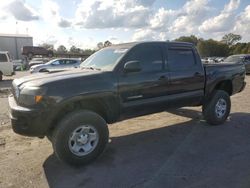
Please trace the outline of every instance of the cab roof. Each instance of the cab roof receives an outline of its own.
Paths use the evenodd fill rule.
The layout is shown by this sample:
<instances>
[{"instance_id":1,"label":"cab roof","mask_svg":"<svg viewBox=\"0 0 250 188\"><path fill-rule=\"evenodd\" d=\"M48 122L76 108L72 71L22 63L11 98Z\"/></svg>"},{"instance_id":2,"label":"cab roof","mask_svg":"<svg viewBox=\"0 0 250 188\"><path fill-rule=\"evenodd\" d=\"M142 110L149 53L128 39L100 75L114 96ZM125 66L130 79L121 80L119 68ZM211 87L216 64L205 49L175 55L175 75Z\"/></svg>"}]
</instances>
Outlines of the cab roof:
<instances>
[{"instance_id":1,"label":"cab roof","mask_svg":"<svg viewBox=\"0 0 250 188\"><path fill-rule=\"evenodd\" d=\"M176 42L160 41L145 41L143 42L137 42L123 43L110 46L109 48L116 48L114 49L119 48L117 49L124 48L131 48L137 45L142 44L168 44L172 46L188 46L190 47L194 45L192 43L184 42Z\"/></svg>"}]
</instances>

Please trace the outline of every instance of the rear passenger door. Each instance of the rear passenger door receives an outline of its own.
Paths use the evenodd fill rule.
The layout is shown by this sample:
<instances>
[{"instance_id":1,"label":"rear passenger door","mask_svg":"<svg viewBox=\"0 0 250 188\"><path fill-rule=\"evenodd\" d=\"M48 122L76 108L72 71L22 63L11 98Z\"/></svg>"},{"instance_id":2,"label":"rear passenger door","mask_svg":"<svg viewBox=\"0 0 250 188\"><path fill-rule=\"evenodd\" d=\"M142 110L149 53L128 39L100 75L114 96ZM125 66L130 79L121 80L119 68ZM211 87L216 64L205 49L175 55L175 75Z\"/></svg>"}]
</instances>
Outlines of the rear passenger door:
<instances>
[{"instance_id":1,"label":"rear passenger door","mask_svg":"<svg viewBox=\"0 0 250 188\"><path fill-rule=\"evenodd\" d=\"M179 103L184 106L189 105L199 104L204 94L204 89L205 79L204 70L202 65L198 54L196 50L190 46L175 46L170 44L167 50L167 55L166 68L170 74L170 86L168 91L170 95L174 96L175 104Z\"/></svg>"}]
</instances>

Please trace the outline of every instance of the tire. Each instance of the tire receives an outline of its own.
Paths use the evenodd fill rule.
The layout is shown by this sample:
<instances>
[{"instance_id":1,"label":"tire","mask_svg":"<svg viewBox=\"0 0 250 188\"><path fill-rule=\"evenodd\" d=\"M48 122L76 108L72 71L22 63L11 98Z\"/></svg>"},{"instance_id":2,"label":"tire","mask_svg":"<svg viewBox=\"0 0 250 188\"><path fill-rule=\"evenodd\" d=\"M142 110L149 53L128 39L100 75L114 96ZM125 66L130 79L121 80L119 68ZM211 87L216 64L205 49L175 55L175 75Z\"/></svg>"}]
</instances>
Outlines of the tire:
<instances>
[{"instance_id":1,"label":"tire","mask_svg":"<svg viewBox=\"0 0 250 188\"><path fill-rule=\"evenodd\" d=\"M51 140L52 140L52 145L56 156L62 161L67 163L71 165L83 165L89 163L98 157L104 150L109 138L109 133L107 125L104 119L99 115L91 111L83 110L79 110L81 111L76 111L69 114L61 120L53 132Z\"/></svg>"},{"instance_id":2,"label":"tire","mask_svg":"<svg viewBox=\"0 0 250 188\"><path fill-rule=\"evenodd\" d=\"M218 125L223 124L226 120L230 112L231 106L230 95L229 97L228 93L222 90L216 90L213 94L211 98L207 103L203 104L202 111L203 111L203 115L208 124L213 125Z\"/></svg>"},{"instance_id":3,"label":"tire","mask_svg":"<svg viewBox=\"0 0 250 188\"><path fill-rule=\"evenodd\" d=\"M4 80L3 79L3 75L0 71L0 81Z\"/></svg>"}]
</instances>

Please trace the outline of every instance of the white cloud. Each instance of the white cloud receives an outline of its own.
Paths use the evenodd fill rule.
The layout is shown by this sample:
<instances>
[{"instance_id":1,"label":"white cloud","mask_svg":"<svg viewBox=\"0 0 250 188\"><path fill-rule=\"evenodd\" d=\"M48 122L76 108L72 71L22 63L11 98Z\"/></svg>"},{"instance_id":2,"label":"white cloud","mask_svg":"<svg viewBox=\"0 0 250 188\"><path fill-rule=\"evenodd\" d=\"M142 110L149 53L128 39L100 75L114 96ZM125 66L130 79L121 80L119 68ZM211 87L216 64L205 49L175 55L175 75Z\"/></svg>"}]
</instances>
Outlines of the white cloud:
<instances>
[{"instance_id":1,"label":"white cloud","mask_svg":"<svg viewBox=\"0 0 250 188\"><path fill-rule=\"evenodd\" d=\"M185 3L180 9L174 10L164 8L160 8L151 18L149 22L151 24L145 29L138 30L133 34L132 40L163 40L172 39L177 37L183 35L197 34L199 25L207 18L211 9L208 4L208 0L190 0Z\"/></svg>"},{"instance_id":2,"label":"white cloud","mask_svg":"<svg viewBox=\"0 0 250 188\"><path fill-rule=\"evenodd\" d=\"M208 5L208 0L189 0L178 13L177 17L173 23L170 27L170 32L174 32L180 34L184 34L186 35L191 34L197 32L197 29L204 19L206 19L210 10L210 8Z\"/></svg>"},{"instance_id":3,"label":"white cloud","mask_svg":"<svg viewBox=\"0 0 250 188\"><path fill-rule=\"evenodd\" d=\"M221 11L219 15L209 19L205 20L199 28L200 31L209 33L213 32L227 32L232 28L235 23L236 19L236 16L235 9L236 11L239 6L240 2L240 0L230 0L230 2L229 3L225 5L224 9Z\"/></svg>"},{"instance_id":4,"label":"white cloud","mask_svg":"<svg viewBox=\"0 0 250 188\"><path fill-rule=\"evenodd\" d=\"M23 0L11 0L9 1L1 1L0 10L0 19L4 20L11 16L13 16L16 20L21 21L27 21L38 20L39 18L38 13L30 6Z\"/></svg>"},{"instance_id":5,"label":"white cloud","mask_svg":"<svg viewBox=\"0 0 250 188\"><path fill-rule=\"evenodd\" d=\"M60 15L60 8L58 4L55 1L51 0L44 0L42 1L42 5L41 14L43 15L43 19L48 23L51 23L52 25L56 25L63 28L67 28L71 26L72 25L71 20L64 18Z\"/></svg>"},{"instance_id":6,"label":"white cloud","mask_svg":"<svg viewBox=\"0 0 250 188\"><path fill-rule=\"evenodd\" d=\"M242 40L248 42L250 41L250 5L248 5L245 9L237 18L236 24L235 25L232 31L233 32L239 34L243 36Z\"/></svg>"},{"instance_id":7,"label":"white cloud","mask_svg":"<svg viewBox=\"0 0 250 188\"><path fill-rule=\"evenodd\" d=\"M167 33L165 32L159 32L155 30L149 29L138 29L134 34L132 38L132 41L153 41L151 40L162 41L167 40Z\"/></svg>"},{"instance_id":8,"label":"white cloud","mask_svg":"<svg viewBox=\"0 0 250 188\"><path fill-rule=\"evenodd\" d=\"M152 29L160 29L166 27L168 24L169 26L170 20L171 22L172 17L176 15L176 11L169 9L171 10L168 10L164 8L160 8L149 21Z\"/></svg>"},{"instance_id":9,"label":"white cloud","mask_svg":"<svg viewBox=\"0 0 250 188\"><path fill-rule=\"evenodd\" d=\"M68 20L63 18L60 18L60 22L59 20L58 25L59 26L63 28L66 28L71 26L71 21Z\"/></svg>"},{"instance_id":10,"label":"white cloud","mask_svg":"<svg viewBox=\"0 0 250 188\"><path fill-rule=\"evenodd\" d=\"M148 20L152 10L148 7L154 3L154 0L149 0L145 1L139 0L135 1L131 0L123 0L119 1L113 0L104 0L102 1L94 0L89 2L83 1L78 6L76 13L76 22L75 20L76 25L80 25L85 28L140 28L148 25Z\"/></svg>"}]
</instances>

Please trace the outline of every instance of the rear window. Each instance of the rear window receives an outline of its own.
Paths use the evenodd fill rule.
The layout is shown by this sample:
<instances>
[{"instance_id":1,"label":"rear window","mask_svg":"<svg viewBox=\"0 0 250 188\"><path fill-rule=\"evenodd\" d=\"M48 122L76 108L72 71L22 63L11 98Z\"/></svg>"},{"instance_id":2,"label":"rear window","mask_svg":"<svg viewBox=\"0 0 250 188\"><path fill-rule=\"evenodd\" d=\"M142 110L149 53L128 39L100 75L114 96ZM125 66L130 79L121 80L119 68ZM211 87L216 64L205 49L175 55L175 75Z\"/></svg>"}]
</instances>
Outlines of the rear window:
<instances>
[{"instance_id":1,"label":"rear window","mask_svg":"<svg viewBox=\"0 0 250 188\"><path fill-rule=\"evenodd\" d=\"M196 64L194 56L192 49L169 49L168 52L168 65L170 70L172 71L187 70L192 69L192 67Z\"/></svg>"},{"instance_id":2,"label":"rear window","mask_svg":"<svg viewBox=\"0 0 250 188\"><path fill-rule=\"evenodd\" d=\"M8 61L7 58L6 54L0 54L0 62L7 62Z\"/></svg>"}]
</instances>

